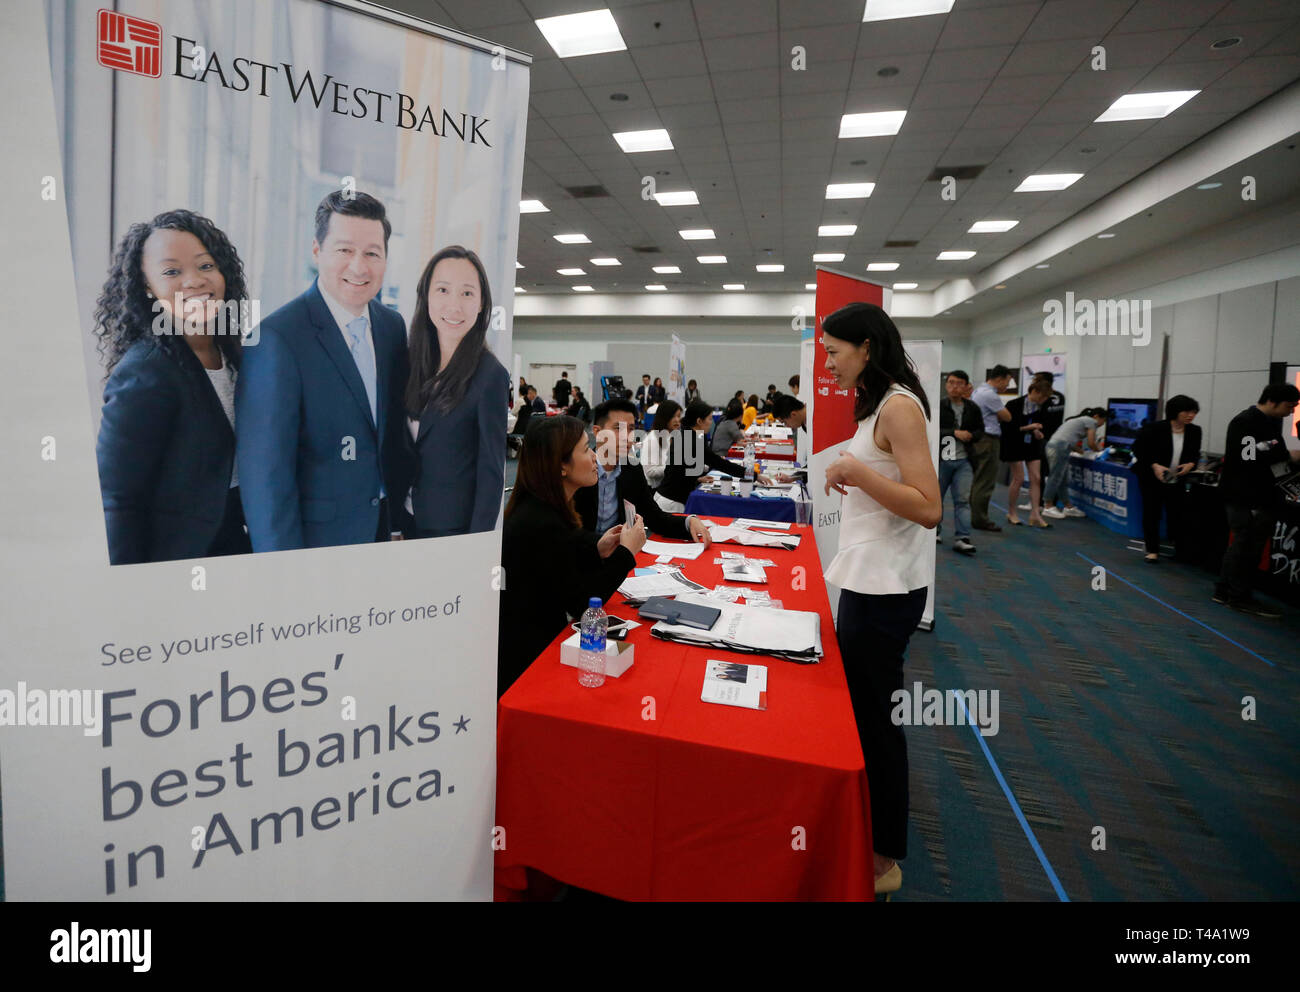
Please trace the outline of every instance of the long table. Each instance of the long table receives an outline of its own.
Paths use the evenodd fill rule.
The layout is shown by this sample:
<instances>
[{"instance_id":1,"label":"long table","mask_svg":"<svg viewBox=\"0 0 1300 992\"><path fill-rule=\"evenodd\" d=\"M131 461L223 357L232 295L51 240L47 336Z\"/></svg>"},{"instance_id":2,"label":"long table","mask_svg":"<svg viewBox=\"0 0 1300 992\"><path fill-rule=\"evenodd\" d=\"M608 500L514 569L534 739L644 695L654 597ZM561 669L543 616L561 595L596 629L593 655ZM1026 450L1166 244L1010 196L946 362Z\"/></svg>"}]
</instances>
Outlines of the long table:
<instances>
[{"instance_id":1,"label":"long table","mask_svg":"<svg viewBox=\"0 0 1300 992\"><path fill-rule=\"evenodd\" d=\"M624 900L866 900L874 897L869 800L864 764L811 527L794 526L803 539L796 551L715 544L694 561L682 563L684 573L709 588L722 583L721 567L712 563L720 548L770 560L768 593L787 607L820 614L824 657L814 666L656 640L647 622L630 634L636 661L628 672L594 690L578 686L576 669L559 663L560 642L572 632L566 628L499 702L496 825L504 830L503 848L496 852L496 890L499 901L523 897L527 866L572 885ZM768 710L756 711L702 702L700 696L706 662L711 657L768 665ZM605 609L628 620L638 618L617 592ZM638 566L653 560L642 553Z\"/></svg>"}]
</instances>

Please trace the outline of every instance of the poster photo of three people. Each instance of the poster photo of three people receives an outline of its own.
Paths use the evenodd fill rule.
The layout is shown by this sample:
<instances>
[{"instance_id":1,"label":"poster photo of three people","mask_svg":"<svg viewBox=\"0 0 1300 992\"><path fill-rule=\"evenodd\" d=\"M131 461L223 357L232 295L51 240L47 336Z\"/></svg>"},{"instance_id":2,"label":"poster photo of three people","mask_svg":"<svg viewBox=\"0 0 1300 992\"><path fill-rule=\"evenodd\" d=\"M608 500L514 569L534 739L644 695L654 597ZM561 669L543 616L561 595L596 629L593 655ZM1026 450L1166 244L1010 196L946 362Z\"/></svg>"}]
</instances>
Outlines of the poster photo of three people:
<instances>
[{"instance_id":1,"label":"poster photo of three people","mask_svg":"<svg viewBox=\"0 0 1300 992\"><path fill-rule=\"evenodd\" d=\"M311 254L317 277L307 289L250 328L244 267L236 247L210 219L180 208L131 225L118 243L93 318L106 377L96 452L112 565L467 534L495 529L503 496L508 373L486 343L494 308L487 272L476 251L457 245L444 246L422 267L409 320L381 302L392 226L382 202L364 192L337 190L324 197L315 212Z\"/></svg>"}]
</instances>

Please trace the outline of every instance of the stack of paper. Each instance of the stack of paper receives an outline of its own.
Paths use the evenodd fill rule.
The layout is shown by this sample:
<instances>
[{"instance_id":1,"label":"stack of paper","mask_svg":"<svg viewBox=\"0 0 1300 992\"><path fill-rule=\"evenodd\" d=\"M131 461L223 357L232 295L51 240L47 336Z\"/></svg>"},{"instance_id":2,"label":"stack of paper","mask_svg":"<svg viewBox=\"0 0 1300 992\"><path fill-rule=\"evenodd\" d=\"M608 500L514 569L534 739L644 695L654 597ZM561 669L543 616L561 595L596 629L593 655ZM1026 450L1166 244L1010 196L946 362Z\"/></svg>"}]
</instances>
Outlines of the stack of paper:
<instances>
[{"instance_id":1,"label":"stack of paper","mask_svg":"<svg viewBox=\"0 0 1300 992\"><path fill-rule=\"evenodd\" d=\"M766 710L767 666L741 664L710 659L707 663L701 697L702 701L711 702L759 710Z\"/></svg>"},{"instance_id":2,"label":"stack of paper","mask_svg":"<svg viewBox=\"0 0 1300 992\"><path fill-rule=\"evenodd\" d=\"M721 543L735 543L753 546L774 547L789 549L797 548L800 541L800 535L762 533L752 530L730 526L717 526L709 529L712 542Z\"/></svg>"},{"instance_id":3,"label":"stack of paper","mask_svg":"<svg viewBox=\"0 0 1300 992\"><path fill-rule=\"evenodd\" d=\"M618 588L629 603L637 604L655 596L673 597L683 593L705 591L705 587L688 579L679 571L672 572L657 572L653 574L628 576Z\"/></svg>"},{"instance_id":4,"label":"stack of paper","mask_svg":"<svg viewBox=\"0 0 1300 992\"><path fill-rule=\"evenodd\" d=\"M704 645L738 652L769 655L802 663L816 663L822 655L819 616L815 613L743 606L727 603L695 593L686 593L678 597L679 602L690 602L717 608L722 614L709 631L658 621L651 629L652 636L684 643Z\"/></svg>"},{"instance_id":5,"label":"stack of paper","mask_svg":"<svg viewBox=\"0 0 1300 992\"><path fill-rule=\"evenodd\" d=\"M704 545L699 543L670 543L655 541L646 541L642 549L643 553L659 556L667 556L678 559L691 560L697 559L704 550Z\"/></svg>"}]
</instances>

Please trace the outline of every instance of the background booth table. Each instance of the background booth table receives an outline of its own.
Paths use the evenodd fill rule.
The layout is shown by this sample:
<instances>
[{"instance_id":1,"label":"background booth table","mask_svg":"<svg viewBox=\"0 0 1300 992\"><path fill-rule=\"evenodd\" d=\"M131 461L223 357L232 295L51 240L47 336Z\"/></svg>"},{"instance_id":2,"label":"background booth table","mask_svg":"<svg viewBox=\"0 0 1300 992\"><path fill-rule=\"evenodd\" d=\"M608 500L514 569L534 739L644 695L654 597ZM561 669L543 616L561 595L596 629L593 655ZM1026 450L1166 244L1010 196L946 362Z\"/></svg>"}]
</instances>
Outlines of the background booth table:
<instances>
[{"instance_id":1,"label":"background booth table","mask_svg":"<svg viewBox=\"0 0 1300 992\"><path fill-rule=\"evenodd\" d=\"M1116 463L1092 460L1072 453L1067 474L1070 500L1088 516L1114 532L1138 539L1143 538L1142 515L1142 494L1135 474L1127 467ZM1161 535L1165 535L1166 529L1162 517Z\"/></svg>"},{"instance_id":2,"label":"background booth table","mask_svg":"<svg viewBox=\"0 0 1300 992\"><path fill-rule=\"evenodd\" d=\"M757 441L755 445L755 455L757 460L764 462L768 461L793 463L796 458L795 447L792 442L771 441L771 442ZM744 444L734 444L728 451L727 457L731 460L739 462L744 459Z\"/></svg>"},{"instance_id":3,"label":"background booth table","mask_svg":"<svg viewBox=\"0 0 1300 992\"><path fill-rule=\"evenodd\" d=\"M866 900L874 897L868 788L863 760L811 528L800 526L801 546L793 551L716 544L682 571L708 588L723 583L720 566L712 564L719 547L773 560L766 591L790 608L819 612L825 657L815 666L657 640L646 623L632 632L636 663L623 675L594 690L578 686L576 669L559 663L560 642L572 632L566 629L502 698L499 705L496 824L505 830L505 848L496 852L497 899L520 898L528 866L573 885L624 900ZM768 666L768 710L758 711L702 702L700 696L706 661L715 658ZM606 611L633 620L637 615L616 592ZM798 849L796 827L803 829L807 849Z\"/></svg>"},{"instance_id":4,"label":"background booth table","mask_svg":"<svg viewBox=\"0 0 1300 992\"><path fill-rule=\"evenodd\" d=\"M685 513L714 518L744 518L793 523L797 521L798 502L791 499L771 499L752 496L727 495L702 492L697 488L691 493L685 505ZM761 549L736 548L748 554Z\"/></svg>"}]
</instances>

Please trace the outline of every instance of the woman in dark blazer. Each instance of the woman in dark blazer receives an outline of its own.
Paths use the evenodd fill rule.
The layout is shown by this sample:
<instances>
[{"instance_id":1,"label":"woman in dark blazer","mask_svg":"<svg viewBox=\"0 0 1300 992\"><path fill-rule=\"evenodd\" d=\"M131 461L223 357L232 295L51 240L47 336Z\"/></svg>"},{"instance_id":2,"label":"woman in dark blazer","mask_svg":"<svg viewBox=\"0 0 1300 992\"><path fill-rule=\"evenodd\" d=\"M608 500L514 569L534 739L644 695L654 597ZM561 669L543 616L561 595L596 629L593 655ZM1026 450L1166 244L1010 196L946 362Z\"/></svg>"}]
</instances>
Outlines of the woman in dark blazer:
<instances>
[{"instance_id":1,"label":"woman in dark blazer","mask_svg":"<svg viewBox=\"0 0 1300 992\"><path fill-rule=\"evenodd\" d=\"M486 347L486 333L493 307L487 275L477 254L460 246L450 246L433 255L417 283L415 310L409 326L410 376L405 393L413 474L409 503L415 525L405 528L421 538L490 531L495 528L503 493L507 410L499 401L509 384L508 372Z\"/></svg>"},{"instance_id":2,"label":"woman in dark blazer","mask_svg":"<svg viewBox=\"0 0 1300 992\"><path fill-rule=\"evenodd\" d=\"M572 619L580 618L592 596L606 602L635 566L635 555L646 542L645 523L639 514L633 526L616 525L599 537L584 528L574 506L574 493L598 482L596 453L589 442L583 422L563 414L533 424L521 454L515 486L503 516L502 562L506 578L502 591L499 617L498 696L504 693Z\"/></svg>"},{"instance_id":3,"label":"woman in dark blazer","mask_svg":"<svg viewBox=\"0 0 1300 992\"><path fill-rule=\"evenodd\" d=\"M1011 414L1010 421L1003 423L1000 444L1000 460L1012 466L1008 494L1008 522L1014 525L1022 525L1017 513L1020 490L1026 474L1029 480L1030 498L1029 526L1045 529L1052 527L1041 516L1040 498L1041 488L1041 464L1044 447L1041 413L1053 394L1050 381L1035 380L1029 387L1027 394L1009 401L1005 407Z\"/></svg>"},{"instance_id":4,"label":"woman in dark blazer","mask_svg":"<svg viewBox=\"0 0 1300 992\"><path fill-rule=\"evenodd\" d=\"M241 326L247 301L242 263L230 241L211 221L187 210L174 210L130 227L118 246L93 318L107 372L102 417L96 447L111 564L141 563L251 552L235 474L234 385L240 361Z\"/></svg>"},{"instance_id":5,"label":"woman in dark blazer","mask_svg":"<svg viewBox=\"0 0 1300 992\"><path fill-rule=\"evenodd\" d=\"M1138 478L1143 504L1143 526L1146 551L1145 561L1154 564L1159 561L1159 530L1162 510L1167 512L1168 529L1177 549L1183 535L1184 489L1179 479L1196 468L1201 454L1201 428L1192 423L1200 407L1193 398L1181 394L1170 398L1166 404L1166 419L1150 423L1139 432L1132 449L1136 460L1133 470Z\"/></svg>"},{"instance_id":6,"label":"woman in dark blazer","mask_svg":"<svg viewBox=\"0 0 1300 992\"><path fill-rule=\"evenodd\" d=\"M709 469L723 472L734 477L744 478L744 466L727 460L712 450L705 440L705 434L712 425L712 408L706 403L698 400L688 404L681 420L681 429L673 434L669 447L669 454L662 481L656 493L656 503L667 512L682 513L690 494L698 485L703 474L701 463ZM769 484L770 480L765 476L757 476L761 484Z\"/></svg>"}]
</instances>

